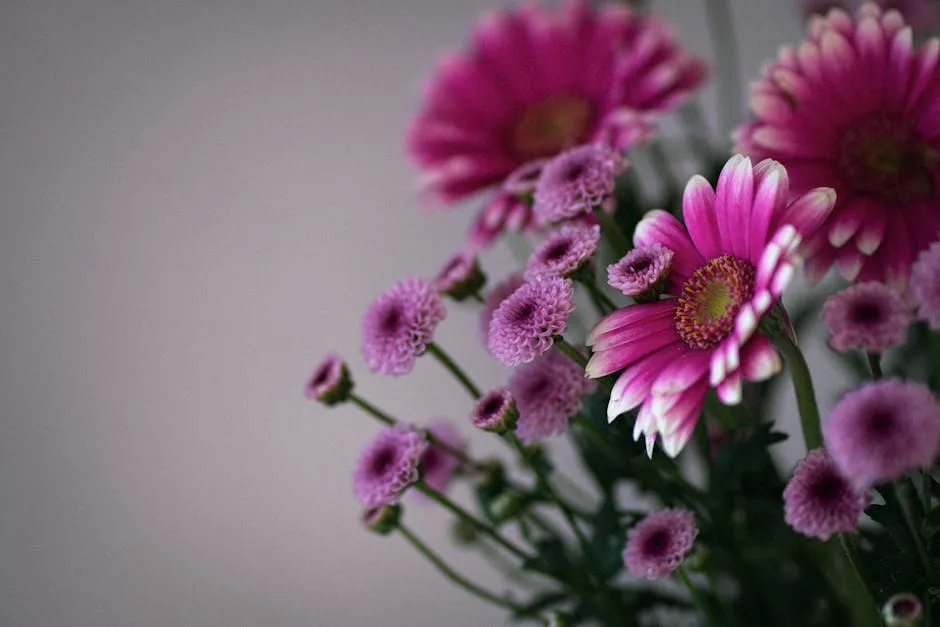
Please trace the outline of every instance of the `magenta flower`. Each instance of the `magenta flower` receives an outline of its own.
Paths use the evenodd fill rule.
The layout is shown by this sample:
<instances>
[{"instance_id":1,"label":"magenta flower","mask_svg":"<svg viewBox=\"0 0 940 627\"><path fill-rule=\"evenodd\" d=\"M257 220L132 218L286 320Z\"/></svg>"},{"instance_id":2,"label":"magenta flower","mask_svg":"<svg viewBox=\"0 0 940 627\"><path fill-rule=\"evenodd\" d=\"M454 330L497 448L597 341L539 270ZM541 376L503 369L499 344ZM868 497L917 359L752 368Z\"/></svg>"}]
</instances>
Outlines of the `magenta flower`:
<instances>
[{"instance_id":1,"label":"magenta flower","mask_svg":"<svg viewBox=\"0 0 940 627\"><path fill-rule=\"evenodd\" d=\"M621 291L625 295L639 299L655 300L661 292L671 270L674 252L658 243L652 245L633 249L616 263L608 266L608 284Z\"/></svg>"},{"instance_id":2,"label":"magenta flower","mask_svg":"<svg viewBox=\"0 0 940 627\"><path fill-rule=\"evenodd\" d=\"M308 399L317 400L328 406L344 402L349 398L353 385L346 365L337 353L329 353L318 366L309 380L304 394Z\"/></svg>"},{"instance_id":3,"label":"magenta flower","mask_svg":"<svg viewBox=\"0 0 940 627\"><path fill-rule=\"evenodd\" d=\"M831 189L817 189L788 203L787 173L781 165L768 159L752 167L750 160L738 155L730 159L721 172L716 191L700 176L692 177L682 199L686 226L664 211L651 211L638 225L633 239L636 247L663 246L674 252L665 292L675 298L628 306L605 316L588 335L594 352L585 372L593 379L623 370L612 391L608 408L609 420L641 405L633 435L645 434L649 451L657 434L662 437L664 450L671 456L677 455L687 442L698 419L709 386L716 387L719 398L728 405L740 402L743 380L763 380L780 369L780 359L767 337L755 333L762 317L773 307L790 281L800 260L796 252L804 235L813 233L831 209L835 198Z\"/></svg>"},{"instance_id":4,"label":"magenta flower","mask_svg":"<svg viewBox=\"0 0 940 627\"><path fill-rule=\"evenodd\" d=\"M833 533L856 532L858 519L869 501L867 494L857 490L842 476L825 450L820 448L812 451L798 464L783 493L785 516L786 523L799 533L826 541Z\"/></svg>"},{"instance_id":5,"label":"magenta flower","mask_svg":"<svg viewBox=\"0 0 940 627\"><path fill-rule=\"evenodd\" d=\"M383 429L367 446L361 455L353 474L353 487L356 498L368 509L396 503L404 491L419 479L418 465L427 445L424 436L413 428L401 425Z\"/></svg>"},{"instance_id":6,"label":"magenta flower","mask_svg":"<svg viewBox=\"0 0 940 627\"><path fill-rule=\"evenodd\" d=\"M910 293L918 307L918 317L927 321L931 329L940 330L940 241L934 243L927 249L922 251L912 267L910 283Z\"/></svg>"},{"instance_id":7,"label":"magenta flower","mask_svg":"<svg viewBox=\"0 0 940 627\"><path fill-rule=\"evenodd\" d=\"M518 417L513 396L508 388L499 388L489 392L479 399L475 405L470 417L472 425L481 430L502 434L513 429Z\"/></svg>"},{"instance_id":8,"label":"magenta flower","mask_svg":"<svg viewBox=\"0 0 940 627\"><path fill-rule=\"evenodd\" d=\"M600 238L600 227L596 225L592 226L584 226L566 225L551 233L534 249L527 262L524 275L527 280L535 280L539 278L553 276L570 277L587 264L596 251Z\"/></svg>"},{"instance_id":9,"label":"magenta flower","mask_svg":"<svg viewBox=\"0 0 940 627\"><path fill-rule=\"evenodd\" d=\"M690 92L704 83L705 65L679 46L667 27L655 17L640 14L617 2L593 8L585 1L571 1L557 7L529 2L512 9L491 11L478 23L468 49L445 57L431 77L419 112L411 125L407 141L409 154L423 173L424 186L431 198L442 203L452 203L499 182L521 165L537 158L552 156L565 149L593 141L615 142L618 148L650 133L655 115L675 108Z\"/></svg>"},{"instance_id":10,"label":"magenta flower","mask_svg":"<svg viewBox=\"0 0 940 627\"><path fill-rule=\"evenodd\" d=\"M446 316L446 310L440 297L425 279L412 276L397 284L377 298L366 311L363 321L363 355L372 371L390 375L402 375L410 372L418 355L424 351L427 343L431 341L437 324Z\"/></svg>"},{"instance_id":11,"label":"magenta flower","mask_svg":"<svg viewBox=\"0 0 940 627\"><path fill-rule=\"evenodd\" d=\"M698 530L693 512L683 509L664 509L646 516L642 521L629 530L627 544L623 554L623 560L630 573L650 579L660 579L667 576L680 566L686 555L692 548L698 534Z\"/></svg>"},{"instance_id":12,"label":"magenta flower","mask_svg":"<svg viewBox=\"0 0 940 627\"><path fill-rule=\"evenodd\" d=\"M549 350L554 343L554 336L562 334L566 327L568 317L575 308L573 304L573 285L571 280L558 277L548 277L525 283L503 301L492 316L488 337L488 348L493 355L506 365L513 366L530 361Z\"/></svg>"},{"instance_id":13,"label":"magenta flower","mask_svg":"<svg viewBox=\"0 0 940 627\"><path fill-rule=\"evenodd\" d=\"M467 251L460 251L447 260L432 280L431 285L437 291L452 298L457 301L462 301L478 293L485 283L486 278L482 271L475 255Z\"/></svg>"},{"instance_id":14,"label":"magenta flower","mask_svg":"<svg viewBox=\"0 0 940 627\"><path fill-rule=\"evenodd\" d=\"M940 405L929 389L921 384L892 378L866 384L846 394L833 408L823 427L825 445L840 472L860 490L896 479L909 470L930 466L940 453Z\"/></svg>"},{"instance_id":15,"label":"magenta flower","mask_svg":"<svg viewBox=\"0 0 940 627\"><path fill-rule=\"evenodd\" d=\"M879 353L904 342L907 330L913 318L910 308L900 293L885 284L876 281L857 284L830 296L823 307L822 315L831 333L829 346L837 351L858 349L874 353Z\"/></svg>"},{"instance_id":16,"label":"magenta flower","mask_svg":"<svg viewBox=\"0 0 940 627\"><path fill-rule=\"evenodd\" d=\"M562 152L543 167L534 191L534 211L538 219L545 224L567 220L605 206L613 194L616 177L626 169L628 163L619 152L603 144L587 144Z\"/></svg>"},{"instance_id":17,"label":"magenta flower","mask_svg":"<svg viewBox=\"0 0 940 627\"><path fill-rule=\"evenodd\" d=\"M584 377L581 368L558 350L551 350L529 363L521 365L513 371L508 387L515 399L519 417L516 426L515 433L525 444L564 432L567 428L569 419L580 411L582 406L582 397L592 389L594 383Z\"/></svg>"},{"instance_id":18,"label":"magenta flower","mask_svg":"<svg viewBox=\"0 0 940 627\"><path fill-rule=\"evenodd\" d=\"M784 47L776 61L765 66L762 78L752 87L750 105L756 119L737 131L738 149L757 158L773 158L786 165L793 193L804 193L817 186L833 187L837 193L836 206L821 230L807 242L807 274L818 280L834 262L849 281L883 280L900 286L906 283L913 259L935 239L940 226L940 134L935 130L940 110L940 66L936 62L937 40L932 40L915 52L910 31L896 12L884 13L871 2L859 9L853 20L840 10L810 21L809 39L796 48Z\"/></svg>"},{"instance_id":19,"label":"magenta flower","mask_svg":"<svg viewBox=\"0 0 940 627\"><path fill-rule=\"evenodd\" d=\"M485 297L483 305L479 315L479 325L481 341L484 345L488 345L489 330L493 315L504 300L510 296L525 283L522 273L514 273L501 282L496 284Z\"/></svg>"},{"instance_id":20,"label":"magenta flower","mask_svg":"<svg viewBox=\"0 0 940 627\"><path fill-rule=\"evenodd\" d=\"M428 486L440 492L445 492L460 465L460 461L452 455L433 443L429 443L420 459L419 466L421 477ZM428 425L428 431L438 440L458 451L466 451L468 445L454 425L446 421L437 421Z\"/></svg>"}]
</instances>

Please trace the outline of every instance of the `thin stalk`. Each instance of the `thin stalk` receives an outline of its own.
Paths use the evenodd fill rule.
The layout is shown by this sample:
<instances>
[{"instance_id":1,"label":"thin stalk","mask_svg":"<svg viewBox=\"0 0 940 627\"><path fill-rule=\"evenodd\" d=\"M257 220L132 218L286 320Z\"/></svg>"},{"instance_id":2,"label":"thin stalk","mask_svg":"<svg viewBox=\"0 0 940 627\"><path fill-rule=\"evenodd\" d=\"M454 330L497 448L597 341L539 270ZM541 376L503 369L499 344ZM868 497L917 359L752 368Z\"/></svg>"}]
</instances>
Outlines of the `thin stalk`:
<instances>
[{"instance_id":1,"label":"thin stalk","mask_svg":"<svg viewBox=\"0 0 940 627\"><path fill-rule=\"evenodd\" d=\"M531 556L501 535L496 529L478 519L441 493L428 486L421 480L414 487L455 515L492 539L519 558L523 560L530 560Z\"/></svg>"},{"instance_id":2,"label":"thin stalk","mask_svg":"<svg viewBox=\"0 0 940 627\"><path fill-rule=\"evenodd\" d=\"M711 607L705 600L698 589L694 586L683 568L680 565L675 572L678 579L686 588L689 592L693 602L700 611L705 615L707 623L716 627L724 627L724 623L719 618L715 616Z\"/></svg>"},{"instance_id":3,"label":"thin stalk","mask_svg":"<svg viewBox=\"0 0 940 627\"><path fill-rule=\"evenodd\" d=\"M557 348L583 369L587 366L588 360L560 335L554 337L554 345Z\"/></svg>"},{"instance_id":4,"label":"thin stalk","mask_svg":"<svg viewBox=\"0 0 940 627\"><path fill-rule=\"evenodd\" d=\"M350 401L375 418L384 424L391 426L398 424L398 421L361 397L354 393L350 393Z\"/></svg>"},{"instance_id":5,"label":"thin stalk","mask_svg":"<svg viewBox=\"0 0 940 627\"><path fill-rule=\"evenodd\" d=\"M799 411L804 441L807 451L822 447L822 438L819 413L812 378L806 361L798 346L782 333L776 335L773 339L774 344L781 353L786 361L794 387Z\"/></svg>"},{"instance_id":6,"label":"thin stalk","mask_svg":"<svg viewBox=\"0 0 940 627\"><path fill-rule=\"evenodd\" d=\"M674 195L682 188L672 168L670 160L663 147L659 142L653 141L646 146L649 157L654 169L662 180L665 188L670 196Z\"/></svg>"},{"instance_id":7,"label":"thin stalk","mask_svg":"<svg viewBox=\"0 0 940 627\"><path fill-rule=\"evenodd\" d=\"M433 342L427 343L427 350L447 369L451 372L454 376L465 388L474 399L478 399L482 396L479 389L468 376L459 366L440 346Z\"/></svg>"},{"instance_id":8,"label":"thin stalk","mask_svg":"<svg viewBox=\"0 0 940 627\"><path fill-rule=\"evenodd\" d=\"M873 380L877 380L883 378L883 373L880 361L880 354L868 352L867 355L867 359L871 372Z\"/></svg>"},{"instance_id":9,"label":"thin stalk","mask_svg":"<svg viewBox=\"0 0 940 627\"><path fill-rule=\"evenodd\" d=\"M592 278L579 281L587 290L592 300L599 310L602 316L617 309L616 303L601 290Z\"/></svg>"},{"instance_id":10,"label":"thin stalk","mask_svg":"<svg viewBox=\"0 0 940 627\"><path fill-rule=\"evenodd\" d=\"M839 533L838 538L844 559L837 557L844 567L848 567L849 573L845 573L842 578L849 588L848 593L851 602L850 606L860 626L879 627L881 623L880 618L880 610L873 597L857 565L856 552L851 540L845 533Z\"/></svg>"},{"instance_id":11,"label":"thin stalk","mask_svg":"<svg viewBox=\"0 0 940 627\"><path fill-rule=\"evenodd\" d=\"M589 421L583 414L579 413L574 416L572 420L581 427L582 431L590 441L602 451L614 465L624 467L625 461L623 458L597 428L594 424Z\"/></svg>"},{"instance_id":12,"label":"thin stalk","mask_svg":"<svg viewBox=\"0 0 940 627\"><path fill-rule=\"evenodd\" d=\"M599 220L601 228L604 238L608 240L618 259L633 247L630 239L621 229L614 219L612 214L602 209L595 212Z\"/></svg>"},{"instance_id":13,"label":"thin stalk","mask_svg":"<svg viewBox=\"0 0 940 627\"><path fill-rule=\"evenodd\" d=\"M742 119L741 104L743 97L741 81L740 57L729 0L706 0L706 16L710 27L716 60L714 65L722 70L717 73L719 108L721 116L721 136L727 136L735 125Z\"/></svg>"},{"instance_id":14,"label":"thin stalk","mask_svg":"<svg viewBox=\"0 0 940 627\"><path fill-rule=\"evenodd\" d=\"M481 304L485 302L485 300L481 293L478 291L474 291L469 297Z\"/></svg>"},{"instance_id":15,"label":"thin stalk","mask_svg":"<svg viewBox=\"0 0 940 627\"><path fill-rule=\"evenodd\" d=\"M892 485L895 495L899 502L907 529L915 546L926 576L932 581L933 575L930 560L912 516L909 503L904 492L900 488L898 482L894 482Z\"/></svg>"},{"instance_id":16,"label":"thin stalk","mask_svg":"<svg viewBox=\"0 0 940 627\"><path fill-rule=\"evenodd\" d=\"M422 541L406 526L399 524L398 530L416 550L429 560L443 575L453 583L483 600L511 611L518 611L518 606L510 600L486 590L460 575L444 562L442 558Z\"/></svg>"}]
</instances>

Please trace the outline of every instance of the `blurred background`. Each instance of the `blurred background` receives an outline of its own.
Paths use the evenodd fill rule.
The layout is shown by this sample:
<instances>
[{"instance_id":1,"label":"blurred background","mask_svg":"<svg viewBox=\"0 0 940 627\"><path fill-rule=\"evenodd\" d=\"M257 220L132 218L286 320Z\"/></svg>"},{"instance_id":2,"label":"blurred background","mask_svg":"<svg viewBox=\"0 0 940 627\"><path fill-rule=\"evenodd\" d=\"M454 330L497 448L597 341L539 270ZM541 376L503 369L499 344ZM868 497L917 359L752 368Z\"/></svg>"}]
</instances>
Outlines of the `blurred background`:
<instances>
[{"instance_id":1,"label":"blurred background","mask_svg":"<svg viewBox=\"0 0 940 627\"><path fill-rule=\"evenodd\" d=\"M0 506L0 624L7 626L480 626L504 625L504 616L451 586L397 537L381 538L362 530L349 484L353 462L377 425L348 407L329 412L302 397L307 376L325 352L337 349L350 361L363 395L410 422L452 416L480 453L497 449L466 426L464 393L436 363L421 359L412 377L391 379L368 375L358 349L361 311L380 292L407 274L431 274L460 244L476 206L442 213L421 213L416 206L414 172L403 158L402 137L423 80L442 51L462 45L487 0L227 1L7 0L0 4ZM755 77L762 61L801 33L795 6L785 0L734 1L745 77ZM506 372L478 346L475 312L452 305L437 338L485 387L502 382ZM408 522L463 571L484 582L489 571L480 560L450 545L445 513L407 498ZM687 47L712 58L699 0L655 0L654 7L672 22ZM500 279L513 263L509 250L498 246L483 259L490 276ZM715 118L714 88L707 89L702 102ZM573 458L562 445L561 460L576 475Z\"/></svg>"}]
</instances>

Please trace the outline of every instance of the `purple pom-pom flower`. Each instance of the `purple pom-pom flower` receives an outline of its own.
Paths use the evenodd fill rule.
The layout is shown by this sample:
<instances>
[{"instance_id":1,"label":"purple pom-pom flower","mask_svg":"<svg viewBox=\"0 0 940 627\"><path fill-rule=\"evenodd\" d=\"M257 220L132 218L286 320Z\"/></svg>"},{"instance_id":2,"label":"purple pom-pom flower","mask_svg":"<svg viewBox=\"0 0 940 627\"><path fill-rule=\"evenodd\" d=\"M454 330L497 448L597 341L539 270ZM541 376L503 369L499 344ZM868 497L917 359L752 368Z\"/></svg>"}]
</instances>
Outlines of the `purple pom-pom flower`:
<instances>
[{"instance_id":1,"label":"purple pom-pom flower","mask_svg":"<svg viewBox=\"0 0 940 627\"><path fill-rule=\"evenodd\" d=\"M368 308L363 319L362 352L370 368L374 372L391 375L404 375L412 370L415 360L425 349L428 342L432 340L435 327L446 316L446 310L440 297L426 280L418 277L410 277L397 284L377 298Z\"/></svg>"},{"instance_id":2,"label":"purple pom-pom flower","mask_svg":"<svg viewBox=\"0 0 940 627\"><path fill-rule=\"evenodd\" d=\"M504 300L510 296L525 283L522 273L514 273L501 282L496 284L485 297L483 305L479 315L480 338L484 345L488 345L489 330L493 315Z\"/></svg>"},{"instance_id":3,"label":"purple pom-pom flower","mask_svg":"<svg viewBox=\"0 0 940 627\"><path fill-rule=\"evenodd\" d=\"M339 355L335 353L329 353L318 366L309 380L304 394L308 399L317 400L328 406L339 404L348 400L353 387L347 366Z\"/></svg>"},{"instance_id":4,"label":"purple pom-pom flower","mask_svg":"<svg viewBox=\"0 0 940 627\"><path fill-rule=\"evenodd\" d=\"M605 205L613 193L616 177L626 169L628 163L619 152L603 144L586 144L561 153L544 166L535 188L533 205L536 216L543 223L557 222L569 219L584 213L591 213L594 209Z\"/></svg>"},{"instance_id":5,"label":"purple pom-pom flower","mask_svg":"<svg viewBox=\"0 0 940 627\"><path fill-rule=\"evenodd\" d=\"M525 272L525 279L530 280L551 276L570 277L589 263L597 248L600 238L600 227L596 225L592 226L582 226L566 225L551 233L534 249L527 262Z\"/></svg>"},{"instance_id":6,"label":"purple pom-pom flower","mask_svg":"<svg viewBox=\"0 0 940 627\"><path fill-rule=\"evenodd\" d=\"M630 572L650 579L659 579L667 576L680 566L686 555L692 548L698 534L698 530L693 512L683 509L665 509L647 516L628 532L628 540L623 555L624 562Z\"/></svg>"},{"instance_id":7,"label":"purple pom-pom flower","mask_svg":"<svg viewBox=\"0 0 940 627\"><path fill-rule=\"evenodd\" d=\"M825 540L835 533L856 531L858 519L868 502L867 494L855 489L847 479L843 477L825 450L820 448L812 451L798 464L783 493L785 520L795 530L804 535Z\"/></svg>"},{"instance_id":8,"label":"purple pom-pom flower","mask_svg":"<svg viewBox=\"0 0 940 627\"><path fill-rule=\"evenodd\" d=\"M647 301L656 300L664 289L671 270L674 252L668 248L658 243L653 243L647 246L642 246L632 250L616 263L608 266L608 284L617 289L627 296L633 297L640 301Z\"/></svg>"},{"instance_id":9,"label":"purple pom-pom flower","mask_svg":"<svg viewBox=\"0 0 940 627\"><path fill-rule=\"evenodd\" d=\"M428 445L424 435L411 427L402 424L382 430L366 447L360 457L353 474L353 487L356 498L368 509L396 503L404 491L419 479L419 463Z\"/></svg>"},{"instance_id":10,"label":"purple pom-pom flower","mask_svg":"<svg viewBox=\"0 0 940 627\"><path fill-rule=\"evenodd\" d=\"M470 417L473 426L482 430L501 434L512 430L518 417L513 396L508 388L499 388L489 392L479 399L475 405Z\"/></svg>"},{"instance_id":11,"label":"purple pom-pom flower","mask_svg":"<svg viewBox=\"0 0 940 627\"><path fill-rule=\"evenodd\" d=\"M557 277L546 278L525 283L501 303L493 315L489 329L488 346L492 354L506 365L513 366L531 361L551 348L556 335L562 334L566 327L569 315L574 309L572 280Z\"/></svg>"},{"instance_id":12,"label":"purple pom-pom flower","mask_svg":"<svg viewBox=\"0 0 940 627\"><path fill-rule=\"evenodd\" d=\"M896 479L909 470L931 466L940 451L940 404L929 389L921 384L893 378L866 384L848 393L833 407L829 419L823 426L825 445L840 472L860 490Z\"/></svg>"},{"instance_id":13,"label":"purple pom-pom flower","mask_svg":"<svg viewBox=\"0 0 940 627\"><path fill-rule=\"evenodd\" d=\"M927 321L931 329L940 330L940 241L934 243L928 248L921 252L912 268L909 286L911 295L918 306L918 317Z\"/></svg>"},{"instance_id":14,"label":"purple pom-pom flower","mask_svg":"<svg viewBox=\"0 0 940 627\"><path fill-rule=\"evenodd\" d=\"M527 444L546 437L564 432L567 428L569 419L580 411L582 406L582 396L593 388L593 382L583 376L583 370L558 350L551 350L529 363L524 364L515 369L508 386L515 400L519 416L515 430L516 435Z\"/></svg>"},{"instance_id":15,"label":"purple pom-pom flower","mask_svg":"<svg viewBox=\"0 0 940 627\"><path fill-rule=\"evenodd\" d=\"M901 294L889 286L879 282L867 282L857 284L830 296L823 307L822 315L831 333L829 344L834 350L841 351L859 349L877 354L904 342L907 329L913 317L909 307Z\"/></svg>"}]
</instances>

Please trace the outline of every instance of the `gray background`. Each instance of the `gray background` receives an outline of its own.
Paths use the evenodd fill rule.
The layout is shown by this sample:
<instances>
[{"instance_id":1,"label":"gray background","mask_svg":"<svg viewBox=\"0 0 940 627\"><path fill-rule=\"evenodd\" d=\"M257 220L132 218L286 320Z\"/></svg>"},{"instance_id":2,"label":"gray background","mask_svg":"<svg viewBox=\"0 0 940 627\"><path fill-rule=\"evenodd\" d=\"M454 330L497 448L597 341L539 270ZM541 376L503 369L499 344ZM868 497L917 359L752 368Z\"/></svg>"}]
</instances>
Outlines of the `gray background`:
<instances>
[{"instance_id":1,"label":"gray background","mask_svg":"<svg viewBox=\"0 0 940 627\"><path fill-rule=\"evenodd\" d=\"M357 340L361 311L376 294L406 274L430 274L460 243L472 210L420 215L414 203L414 173L402 158L401 137L424 77L441 51L461 45L485 0L363 0L340 2L105 1L33 2L5 0L0 7L0 182L0 624L7 626L392 626L501 625L503 616L448 585L398 538L382 539L360 530L348 475L361 446L376 430L371 421L344 407L329 414L301 397L306 376L323 353L338 348L348 357L367 396L399 415L418 422L441 414L460 419L468 410L461 390L432 363L420 363L410 378L392 380L365 375ZM788 1L735 1L747 77L783 42L798 37L798 22ZM477 346L475 315L453 307L439 340L486 385L498 384L506 373ZM445 515L409 500L408 519L434 546L481 580L488 572L477 558L446 545ZM710 56L700 1L664 0L656 3L693 49ZM500 276L512 257L501 247L486 257L487 267ZM474 435L476 450L493 450L492 443Z\"/></svg>"}]
</instances>

